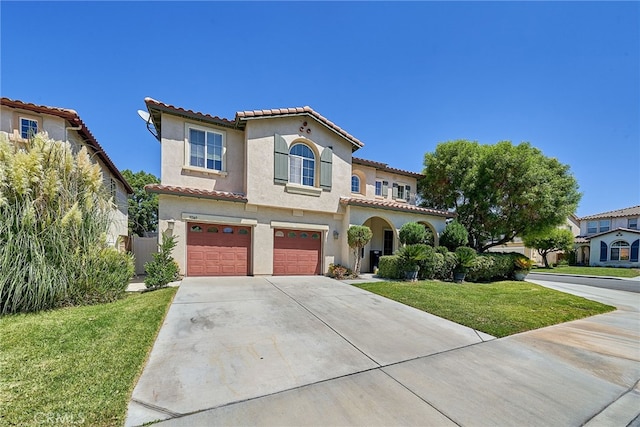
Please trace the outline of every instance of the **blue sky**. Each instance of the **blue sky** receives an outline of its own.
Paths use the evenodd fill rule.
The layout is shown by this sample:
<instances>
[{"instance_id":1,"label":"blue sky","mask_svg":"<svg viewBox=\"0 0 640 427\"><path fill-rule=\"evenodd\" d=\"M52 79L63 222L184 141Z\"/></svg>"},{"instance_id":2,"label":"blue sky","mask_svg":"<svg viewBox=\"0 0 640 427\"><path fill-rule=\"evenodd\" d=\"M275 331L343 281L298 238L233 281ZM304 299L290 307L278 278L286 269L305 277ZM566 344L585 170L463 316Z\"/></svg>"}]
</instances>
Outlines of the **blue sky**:
<instances>
[{"instance_id":1,"label":"blue sky","mask_svg":"<svg viewBox=\"0 0 640 427\"><path fill-rule=\"evenodd\" d=\"M424 154L446 140L467 139L489 144L503 140L526 141L571 167L584 196L576 214L581 216L640 204L640 3L636 2L313 2L188 2L0 2L1 28L0 95L32 103L76 109L119 169L144 170L160 176L160 147L136 113L146 95L170 104L232 119L236 111L309 105L366 144L355 156L388 163L394 167L421 172Z\"/></svg>"}]
</instances>

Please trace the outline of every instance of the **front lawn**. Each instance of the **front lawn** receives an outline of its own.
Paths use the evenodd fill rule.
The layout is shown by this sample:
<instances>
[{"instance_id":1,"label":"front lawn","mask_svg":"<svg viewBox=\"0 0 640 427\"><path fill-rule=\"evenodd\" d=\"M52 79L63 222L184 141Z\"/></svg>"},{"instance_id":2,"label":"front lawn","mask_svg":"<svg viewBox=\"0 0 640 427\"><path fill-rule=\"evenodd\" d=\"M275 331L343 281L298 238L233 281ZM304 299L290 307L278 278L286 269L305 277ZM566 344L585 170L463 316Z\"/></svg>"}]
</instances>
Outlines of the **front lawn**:
<instances>
[{"instance_id":1,"label":"front lawn","mask_svg":"<svg viewBox=\"0 0 640 427\"><path fill-rule=\"evenodd\" d=\"M176 289L168 288L149 293L129 295L124 299L107 304L61 309L37 313L9 315L0 318L0 425L62 425L117 426L123 425L129 400L136 380L141 371Z\"/></svg>"},{"instance_id":2,"label":"front lawn","mask_svg":"<svg viewBox=\"0 0 640 427\"><path fill-rule=\"evenodd\" d=\"M534 273L569 274L599 276L606 276L626 278L631 278L640 276L640 270L631 268L598 267L568 266L561 266L554 268L537 268L531 271Z\"/></svg>"},{"instance_id":3,"label":"front lawn","mask_svg":"<svg viewBox=\"0 0 640 427\"><path fill-rule=\"evenodd\" d=\"M357 284L355 286L497 337L501 337L611 311L616 308L526 282L505 281L486 284L467 283L455 284L447 282L422 281L417 283L405 282L381 282Z\"/></svg>"}]
</instances>

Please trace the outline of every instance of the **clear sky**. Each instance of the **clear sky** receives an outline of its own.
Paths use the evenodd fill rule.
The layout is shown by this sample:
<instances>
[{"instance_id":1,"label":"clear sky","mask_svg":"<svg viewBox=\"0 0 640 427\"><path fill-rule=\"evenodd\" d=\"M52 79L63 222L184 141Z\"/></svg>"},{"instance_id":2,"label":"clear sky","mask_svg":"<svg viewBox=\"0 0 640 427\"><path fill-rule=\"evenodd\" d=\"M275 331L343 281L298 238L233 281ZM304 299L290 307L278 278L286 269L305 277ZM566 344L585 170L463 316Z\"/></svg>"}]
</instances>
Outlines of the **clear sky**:
<instances>
[{"instance_id":1,"label":"clear sky","mask_svg":"<svg viewBox=\"0 0 640 427\"><path fill-rule=\"evenodd\" d=\"M0 2L1 26L0 95L32 103L76 109L118 168L160 174L160 147L136 113L147 96L172 105L233 119L236 111L308 105L365 143L355 155L403 169L422 171L424 154L446 140L467 139L489 144L503 140L526 141L571 167L584 196L576 214L581 216L640 204L640 2L277 2L42 2Z\"/></svg>"}]
</instances>

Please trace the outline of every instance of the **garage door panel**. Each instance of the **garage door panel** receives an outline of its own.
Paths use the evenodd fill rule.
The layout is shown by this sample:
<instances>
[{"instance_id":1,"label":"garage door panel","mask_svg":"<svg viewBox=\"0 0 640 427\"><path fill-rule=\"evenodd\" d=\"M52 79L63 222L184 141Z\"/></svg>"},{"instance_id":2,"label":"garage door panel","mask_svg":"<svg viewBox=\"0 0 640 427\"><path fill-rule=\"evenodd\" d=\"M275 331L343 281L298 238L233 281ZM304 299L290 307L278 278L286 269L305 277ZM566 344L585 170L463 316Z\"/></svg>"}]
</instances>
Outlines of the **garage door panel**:
<instances>
[{"instance_id":1,"label":"garage door panel","mask_svg":"<svg viewBox=\"0 0 640 427\"><path fill-rule=\"evenodd\" d=\"M250 227L189 223L187 233L187 275L192 276L246 275L249 273L249 265L251 241Z\"/></svg>"},{"instance_id":2,"label":"garage door panel","mask_svg":"<svg viewBox=\"0 0 640 427\"><path fill-rule=\"evenodd\" d=\"M285 230L275 229L274 234L274 275L313 275L320 274L321 246L321 233L299 230Z\"/></svg>"}]
</instances>

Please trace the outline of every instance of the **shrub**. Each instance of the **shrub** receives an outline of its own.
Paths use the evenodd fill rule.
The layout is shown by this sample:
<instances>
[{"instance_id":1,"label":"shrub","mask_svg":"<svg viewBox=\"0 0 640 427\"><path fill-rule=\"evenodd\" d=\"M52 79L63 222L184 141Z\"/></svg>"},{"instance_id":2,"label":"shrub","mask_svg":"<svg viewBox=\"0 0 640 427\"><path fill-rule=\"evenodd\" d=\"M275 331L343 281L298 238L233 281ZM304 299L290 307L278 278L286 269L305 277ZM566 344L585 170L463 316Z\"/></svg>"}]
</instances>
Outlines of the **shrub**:
<instances>
[{"instance_id":1,"label":"shrub","mask_svg":"<svg viewBox=\"0 0 640 427\"><path fill-rule=\"evenodd\" d=\"M455 255L457 260L457 264L455 269L466 273L474 264L475 259L477 255L475 250L469 247L462 246L455 249Z\"/></svg>"},{"instance_id":2,"label":"shrub","mask_svg":"<svg viewBox=\"0 0 640 427\"><path fill-rule=\"evenodd\" d=\"M74 269L76 276L72 278L72 285L65 301L71 305L104 303L115 301L123 295L134 272L134 263L130 254L120 252L114 248L108 247L101 250L94 250L83 256L79 261L78 268Z\"/></svg>"},{"instance_id":3,"label":"shrub","mask_svg":"<svg viewBox=\"0 0 640 427\"><path fill-rule=\"evenodd\" d=\"M415 271L420 268L423 262L427 258L427 254L429 250L433 251L434 249L424 244L413 244L411 245L407 245L399 249L396 253L400 259L400 267L405 271Z\"/></svg>"},{"instance_id":4,"label":"shrub","mask_svg":"<svg viewBox=\"0 0 640 427\"><path fill-rule=\"evenodd\" d=\"M468 233L463 225L456 221L451 221L445 228L440 239L440 245L447 247L451 251L455 251L455 249L462 246L466 246L468 243Z\"/></svg>"},{"instance_id":5,"label":"shrub","mask_svg":"<svg viewBox=\"0 0 640 427\"><path fill-rule=\"evenodd\" d=\"M343 266L339 264L333 264L333 263L329 265L328 272L328 276L334 278L338 280L344 280L342 279L353 277L353 271L347 267Z\"/></svg>"},{"instance_id":6,"label":"shrub","mask_svg":"<svg viewBox=\"0 0 640 427\"><path fill-rule=\"evenodd\" d=\"M400 258L396 255L388 255L380 257L379 262L378 276L384 278L394 279L398 279L403 278L404 274L400 267Z\"/></svg>"},{"instance_id":7,"label":"shrub","mask_svg":"<svg viewBox=\"0 0 640 427\"><path fill-rule=\"evenodd\" d=\"M406 245L425 244L427 240L428 235L424 225L420 224L416 222L408 222L403 225L400 229L399 234L399 239L402 244Z\"/></svg>"},{"instance_id":8,"label":"shrub","mask_svg":"<svg viewBox=\"0 0 640 427\"><path fill-rule=\"evenodd\" d=\"M465 280L473 282L485 282L495 280L503 280L511 278L515 269L514 260L518 257L522 257L522 254L508 253L482 253L477 255L472 266L468 271Z\"/></svg>"},{"instance_id":9,"label":"shrub","mask_svg":"<svg viewBox=\"0 0 640 427\"><path fill-rule=\"evenodd\" d=\"M170 254L177 244L175 236L170 236L166 233L162 233L162 241L159 247L159 252L152 254L153 261L145 263L145 269L147 274L144 281L146 287L150 289L157 289L165 286L170 282L175 281L179 276L179 267Z\"/></svg>"},{"instance_id":10,"label":"shrub","mask_svg":"<svg viewBox=\"0 0 640 427\"><path fill-rule=\"evenodd\" d=\"M439 246L435 248L436 252L440 253L444 255L448 253L449 253L449 251L447 247L443 246Z\"/></svg>"}]
</instances>

